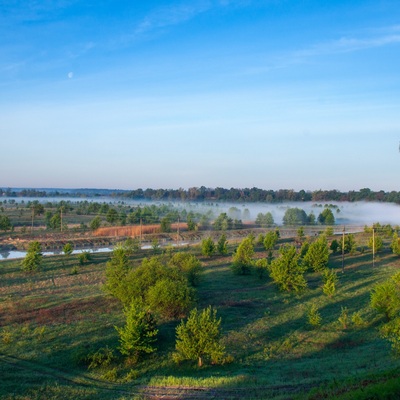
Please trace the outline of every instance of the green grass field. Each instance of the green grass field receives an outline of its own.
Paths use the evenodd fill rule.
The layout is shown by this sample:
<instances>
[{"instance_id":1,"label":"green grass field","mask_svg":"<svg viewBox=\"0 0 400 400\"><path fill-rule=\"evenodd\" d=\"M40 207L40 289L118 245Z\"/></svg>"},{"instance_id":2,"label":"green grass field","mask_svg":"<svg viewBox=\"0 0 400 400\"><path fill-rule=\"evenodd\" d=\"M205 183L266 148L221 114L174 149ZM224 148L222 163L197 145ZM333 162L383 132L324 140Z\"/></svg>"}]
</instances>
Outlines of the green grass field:
<instances>
[{"instance_id":1,"label":"green grass field","mask_svg":"<svg viewBox=\"0 0 400 400\"><path fill-rule=\"evenodd\" d=\"M118 336L114 326L123 324L123 312L119 302L105 294L102 288L105 278L104 269L110 254L94 254L91 264L79 266L77 256L55 256L45 258L41 272L28 274L21 271L20 260L0 261L0 399L116 399L155 398L163 395L167 398L261 398L275 399L344 397L370 386L382 393L379 385L392 384L400 375L400 361L392 356L389 343L379 337L379 327L384 321L369 305L370 290L375 284L386 279L400 268L400 259L391 253L387 244L377 258L373 269L371 251L359 252L345 257L345 274L341 273L341 255L331 255L329 265L338 271L339 279L337 294L332 298L323 295L321 274L307 273L308 289L300 295L280 292L268 276L261 280L255 275L235 276L230 269L231 256L207 258L201 257L199 248L184 249L193 252L202 260L204 267L203 279L198 289L198 308L214 305L222 319L223 337L230 363L200 367L189 362L176 365L171 358L175 341L175 328L179 321L160 323L158 351L137 364L129 365L118 351ZM91 369L83 362L86 356L104 348L112 349L114 356L108 365ZM348 307L349 316L358 311L365 322L361 327L350 324L345 330L337 321L343 307ZM312 303L316 303L323 319L319 329L308 326L306 315ZM138 265L143 257L152 253L143 252L131 259L132 265ZM266 257L266 253L258 248L256 258Z\"/></svg>"}]
</instances>

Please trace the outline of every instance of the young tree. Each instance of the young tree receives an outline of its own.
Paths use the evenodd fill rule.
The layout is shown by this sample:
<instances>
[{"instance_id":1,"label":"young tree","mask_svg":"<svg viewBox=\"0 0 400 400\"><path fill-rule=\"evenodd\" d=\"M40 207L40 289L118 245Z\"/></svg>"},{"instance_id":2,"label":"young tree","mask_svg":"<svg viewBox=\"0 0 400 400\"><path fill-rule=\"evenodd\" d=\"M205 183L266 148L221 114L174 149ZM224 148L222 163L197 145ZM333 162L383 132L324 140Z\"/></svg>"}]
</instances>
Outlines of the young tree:
<instances>
[{"instance_id":1,"label":"young tree","mask_svg":"<svg viewBox=\"0 0 400 400\"><path fill-rule=\"evenodd\" d=\"M96 230L97 229L101 226L101 220L100 216L95 216L91 222L90 222L89 226L92 231Z\"/></svg>"},{"instance_id":2,"label":"young tree","mask_svg":"<svg viewBox=\"0 0 400 400\"><path fill-rule=\"evenodd\" d=\"M213 363L217 363L224 357L225 349L221 342L221 333L220 329L221 319L217 319L217 311L210 306L200 312L196 308L192 310L186 322L182 321L176 328L176 353L174 353L174 360L178 362L185 360L197 360L200 368L206 360Z\"/></svg>"},{"instance_id":3,"label":"young tree","mask_svg":"<svg viewBox=\"0 0 400 400\"><path fill-rule=\"evenodd\" d=\"M383 241L381 237L375 234L373 238L372 235L369 239L368 243L368 247L374 251L376 253L378 253L383 247Z\"/></svg>"},{"instance_id":4,"label":"young tree","mask_svg":"<svg viewBox=\"0 0 400 400\"><path fill-rule=\"evenodd\" d=\"M303 290L308 286L304 276L306 268L299 263L299 255L297 254L295 246L287 244L280 248L279 257L273 260L269 268L271 278L277 283L281 290L292 291L298 292Z\"/></svg>"},{"instance_id":5,"label":"young tree","mask_svg":"<svg viewBox=\"0 0 400 400\"><path fill-rule=\"evenodd\" d=\"M323 285L323 293L327 295L329 297L333 297L336 292L336 285L338 281L337 273L333 270L327 269L325 269L323 275L324 284Z\"/></svg>"},{"instance_id":6,"label":"young tree","mask_svg":"<svg viewBox=\"0 0 400 400\"><path fill-rule=\"evenodd\" d=\"M391 246L392 252L397 255L400 255L400 240L396 231L393 235Z\"/></svg>"},{"instance_id":7,"label":"young tree","mask_svg":"<svg viewBox=\"0 0 400 400\"><path fill-rule=\"evenodd\" d=\"M73 251L74 248L72 244L70 243L66 243L63 248L63 253L67 256L71 255Z\"/></svg>"},{"instance_id":8,"label":"young tree","mask_svg":"<svg viewBox=\"0 0 400 400\"><path fill-rule=\"evenodd\" d=\"M203 272L202 266L200 261L197 257L192 254L188 253L178 252L172 256L168 264L172 268L178 268L179 272L185 275L187 279L189 284L194 287L198 286L200 282L202 272Z\"/></svg>"},{"instance_id":9,"label":"young tree","mask_svg":"<svg viewBox=\"0 0 400 400\"><path fill-rule=\"evenodd\" d=\"M392 278L386 281L375 286L372 291L370 297L370 303L371 307L375 309L380 313L384 314L384 315L388 321L396 317L399 312L400 308L400 297L398 285Z\"/></svg>"},{"instance_id":10,"label":"young tree","mask_svg":"<svg viewBox=\"0 0 400 400\"><path fill-rule=\"evenodd\" d=\"M1 215L0 218L0 229L5 231L5 232L12 229L12 225L9 217L4 215Z\"/></svg>"},{"instance_id":11,"label":"young tree","mask_svg":"<svg viewBox=\"0 0 400 400\"><path fill-rule=\"evenodd\" d=\"M222 234L218 240L217 245L217 250L220 255L225 255L228 253L227 244L227 239L225 234Z\"/></svg>"},{"instance_id":12,"label":"young tree","mask_svg":"<svg viewBox=\"0 0 400 400\"><path fill-rule=\"evenodd\" d=\"M171 221L169 217L164 217L163 219L162 217L160 224L160 228L161 232L167 232L165 233L171 232Z\"/></svg>"},{"instance_id":13,"label":"young tree","mask_svg":"<svg viewBox=\"0 0 400 400\"><path fill-rule=\"evenodd\" d=\"M105 271L106 281L104 285L104 289L110 294L118 299L123 302L125 301L128 302L126 291L127 291L126 285L127 283L125 278L130 270L128 257L125 249L121 245L114 248L112 254L111 259L107 262Z\"/></svg>"},{"instance_id":14,"label":"young tree","mask_svg":"<svg viewBox=\"0 0 400 400\"><path fill-rule=\"evenodd\" d=\"M334 225L335 223L335 218L331 209L330 208L326 208L319 214L318 218L318 222L322 225Z\"/></svg>"},{"instance_id":15,"label":"young tree","mask_svg":"<svg viewBox=\"0 0 400 400\"><path fill-rule=\"evenodd\" d=\"M270 231L265 234L265 235L263 243L264 247L267 251L269 250L273 250L278 240L278 237L275 231Z\"/></svg>"},{"instance_id":16,"label":"young tree","mask_svg":"<svg viewBox=\"0 0 400 400\"><path fill-rule=\"evenodd\" d=\"M27 272L30 272L35 271L39 269L41 265L43 255L42 254L42 250L41 245L39 242L35 241L29 244L27 253L25 257L22 262L22 269Z\"/></svg>"},{"instance_id":17,"label":"young tree","mask_svg":"<svg viewBox=\"0 0 400 400\"><path fill-rule=\"evenodd\" d=\"M156 351L156 347L154 345L157 339L158 329L156 329L156 322L148 307L144 306L142 302L138 301L132 301L130 305L124 309L125 318L126 318L125 326L121 327L115 327L119 335L120 346L119 349L122 354L132 358L134 362L138 361L143 355L152 353Z\"/></svg>"},{"instance_id":18,"label":"young tree","mask_svg":"<svg viewBox=\"0 0 400 400\"><path fill-rule=\"evenodd\" d=\"M318 327L320 326L322 322L322 318L319 312L317 305L314 302L309 309L307 315L307 319L309 324L314 327Z\"/></svg>"},{"instance_id":19,"label":"young tree","mask_svg":"<svg viewBox=\"0 0 400 400\"><path fill-rule=\"evenodd\" d=\"M248 236L242 240L233 256L233 260L232 269L235 274L240 275L246 275L251 273L251 269L253 265L254 245L254 237Z\"/></svg>"},{"instance_id":20,"label":"young tree","mask_svg":"<svg viewBox=\"0 0 400 400\"><path fill-rule=\"evenodd\" d=\"M211 237L206 237L208 238L203 239L201 245L202 250L202 254L208 257L210 257L215 253L216 249L215 243L214 242Z\"/></svg>"},{"instance_id":21,"label":"young tree","mask_svg":"<svg viewBox=\"0 0 400 400\"><path fill-rule=\"evenodd\" d=\"M307 252L304 257L303 261L305 266L312 269L317 272L322 271L326 268L328 264L329 254L329 250L327 241L326 237L323 235L316 240L312 243L310 245Z\"/></svg>"}]
</instances>

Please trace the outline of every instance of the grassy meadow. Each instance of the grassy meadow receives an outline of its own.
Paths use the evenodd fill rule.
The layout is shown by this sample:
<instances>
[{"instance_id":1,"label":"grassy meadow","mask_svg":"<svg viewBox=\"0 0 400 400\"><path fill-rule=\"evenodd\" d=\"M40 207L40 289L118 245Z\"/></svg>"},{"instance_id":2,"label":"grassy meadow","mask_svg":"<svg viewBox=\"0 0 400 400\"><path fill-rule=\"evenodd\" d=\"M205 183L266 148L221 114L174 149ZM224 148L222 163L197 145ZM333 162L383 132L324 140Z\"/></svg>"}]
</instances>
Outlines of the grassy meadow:
<instances>
[{"instance_id":1,"label":"grassy meadow","mask_svg":"<svg viewBox=\"0 0 400 400\"><path fill-rule=\"evenodd\" d=\"M197 292L197 308L213 305L222 319L223 341L229 356L225 364L198 367L195 362L173 363L171 356L175 343L175 328L180 321L160 321L158 351L136 364L128 364L118 351L118 336L114 326L123 326L124 320L121 303L104 293L105 267L111 254L93 253L91 262L80 266L76 255L44 257L41 271L27 274L21 270L21 260L0 261L0 399L129 399L156 398L163 395L167 398L243 398L294 399L345 398L367 386L374 387L397 380L400 375L400 361L391 354L390 344L379 336L379 327L385 320L369 306L370 293L373 286L394 274L400 268L400 259L391 252L387 240L384 249L376 256L374 268L370 249L345 255L345 272L342 274L342 254L330 255L329 266L337 271L339 279L336 295L332 299L322 293L322 278L320 273L307 273L308 289L302 294L282 293L267 275L261 279L255 274L244 276L234 275L230 268L234 246L230 244L228 256L202 257L199 246L181 249L192 252L202 260L204 271ZM316 304L322 317L321 326L314 328L307 323L307 313L312 304ZM131 257L132 266L139 265L143 257L152 256L152 251L143 251ZM346 328L338 320L344 306L348 309L349 320ZM88 366L87 355L101 354L99 365ZM363 320L357 325L350 321L354 312L358 312ZM266 253L260 246L256 248L255 258L267 257ZM367 240L364 234L356 234L357 243L363 244Z\"/></svg>"}]
</instances>

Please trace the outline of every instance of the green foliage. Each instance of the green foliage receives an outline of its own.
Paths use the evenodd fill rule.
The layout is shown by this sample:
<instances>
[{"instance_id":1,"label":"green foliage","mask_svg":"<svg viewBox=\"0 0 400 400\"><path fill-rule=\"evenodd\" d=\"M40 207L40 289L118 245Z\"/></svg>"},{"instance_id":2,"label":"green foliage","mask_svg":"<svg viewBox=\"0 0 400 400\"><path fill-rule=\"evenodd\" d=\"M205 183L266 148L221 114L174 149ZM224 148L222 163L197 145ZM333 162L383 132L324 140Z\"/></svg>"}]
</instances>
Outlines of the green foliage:
<instances>
[{"instance_id":1,"label":"green foliage","mask_svg":"<svg viewBox=\"0 0 400 400\"><path fill-rule=\"evenodd\" d=\"M161 232L165 232L166 233L171 232L171 221L169 217L167 216L163 218L162 218L160 222L160 228Z\"/></svg>"},{"instance_id":2,"label":"green foliage","mask_svg":"<svg viewBox=\"0 0 400 400\"><path fill-rule=\"evenodd\" d=\"M38 241L34 241L29 244L26 256L25 257L22 262L22 269L27 272L32 272L37 270L40 268L42 261L42 256L43 258L41 245Z\"/></svg>"},{"instance_id":3,"label":"green foliage","mask_svg":"<svg viewBox=\"0 0 400 400\"><path fill-rule=\"evenodd\" d=\"M167 319L174 319L184 317L193 304L194 302L194 290L188 286L186 280L174 280L167 278L156 281L155 285L149 288L146 298L147 302L152 310L157 314Z\"/></svg>"},{"instance_id":4,"label":"green foliage","mask_svg":"<svg viewBox=\"0 0 400 400\"><path fill-rule=\"evenodd\" d=\"M107 292L123 302L130 302L126 297L126 276L130 270L128 257L125 248L121 246L116 246L113 251L111 258L109 262L107 262L105 273L106 277L106 281L104 285L104 288Z\"/></svg>"},{"instance_id":5,"label":"green foliage","mask_svg":"<svg viewBox=\"0 0 400 400\"><path fill-rule=\"evenodd\" d=\"M382 326L380 329L381 336L386 339L391 343L391 347L394 354L398 357L400 357L400 317L397 317L388 323Z\"/></svg>"},{"instance_id":6,"label":"green foliage","mask_svg":"<svg viewBox=\"0 0 400 400\"><path fill-rule=\"evenodd\" d=\"M253 265L254 245L254 237L248 236L242 240L233 256L232 270L235 274L240 275L246 275L250 274Z\"/></svg>"},{"instance_id":7,"label":"green foliage","mask_svg":"<svg viewBox=\"0 0 400 400\"><path fill-rule=\"evenodd\" d=\"M308 224L308 220L307 215L304 210L297 208L288 208L285 212L283 219L283 224L286 225L306 225Z\"/></svg>"},{"instance_id":8,"label":"green foliage","mask_svg":"<svg viewBox=\"0 0 400 400\"><path fill-rule=\"evenodd\" d=\"M199 368L206 362L217 363L221 361L225 353L225 349L220 340L221 336L220 325L222 320L217 318L217 311L210 306L200 312L196 308L192 310L186 322L182 321L176 328L176 351L173 356L175 361L179 362L183 360L197 360Z\"/></svg>"},{"instance_id":9,"label":"green foliage","mask_svg":"<svg viewBox=\"0 0 400 400\"><path fill-rule=\"evenodd\" d=\"M97 216L93 218L89 225L90 229L93 231L97 229L101 226L101 220L100 216Z\"/></svg>"},{"instance_id":10,"label":"green foliage","mask_svg":"<svg viewBox=\"0 0 400 400\"><path fill-rule=\"evenodd\" d=\"M186 277L189 284L195 287L199 285L201 279L201 275L203 270L200 260L194 255L189 253L179 252L172 256L168 264L172 268L176 268Z\"/></svg>"},{"instance_id":11,"label":"green foliage","mask_svg":"<svg viewBox=\"0 0 400 400\"><path fill-rule=\"evenodd\" d=\"M325 231L325 235L328 236L332 236L334 234L334 230L333 227L327 226L329 227L326 227Z\"/></svg>"},{"instance_id":12,"label":"green foliage","mask_svg":"<svg viewBox=\"0 0 400 400\"><path fill-rule=\"evenodd\" d=\"M124 308L125 319L126 319L124 327L115 327L119 335L120 346L119 349L122 354L130 357L133 361L137 361L145 354L149 354L156 351L154 344L156 342L158 331L155 320L149 308L143 305L141 301L133 300L130 305Z\"/></svg>"},{"instance_id":13,"label":"green foliage","mask_svg":"<svg viewBox=\"0 0 400 400\"><path fill-rule=\"evenodd\" d=\"M387 320L393 319L399 313L400 307L400 298L399 287L393 279L391 279L386 281L375 286L371 292L370 299L370 304L372 308L373 308L385 316Z\"/></svg>"},{"instance_id":14,"label":"green foliage","mask_svg":"<svg viewBox=\"0 0 400 400\"><path fill-rule=\"evenodd\" d=\"M322 225L334 225L335 223L335 218L331 209L330 208L326 208L319 214L318 218L318 222Z\"/></svg>"},{"instance_id":15,"label":"green foliage","mask_svg":"<svg viewBox=\"0 0 400 400\"><path fill-rule=\"evenodd\" d=\"M205 256L210 257L215 253L216 249L216 248L215 244L211 237L206 237L208 238L203 239L201 244L202 254Z\"/></svg>"},{"instance_id":16,"label":"green foliage","mask_svg":"<svg viewBox=\"0 0 400 400\"><path fill-rule=\"evenodd\" d=\"M322 322L322 318L319 312L317 305L314 302L309 309L307 313L307 320L310 326L311 325L313 327L320 327Z\"/></svg>"},{"instance_id":17,"label":"green foliage","mask_svg":"<svg viewBox=\"0 0 400 400\"><path fill-rule=\"evenodd\" d=\"M263 258L264 259L260 259L256 260L254 264L256 273L260 280L267 274L268 270L268 263L267 259Z\"/></svg>"},{"instance_id":18,"label":"green foliage","mask_svg":"<svg viewBox=\"0 0 400 400\"><path fill-rule=\"evenodd\" d=\"M279 286L281 290L299 292L305 289L307 285L304 275L306 268L299 263L299 257L294 246L287 244L281 247L279 251L279 257L273 260L269 266L270 276L273 280Z\"/></svg>"},{"instance_id":19,"label":"green foliage","mask_svg":"<svg viewBox=\"0 0 400 400\"><path fill-rule=\"evenodd\" d=\"M381 237L375 234L373 238L372 235L369 239L368 243L368 247L373 250L377 253L382 250L383 246L383 241Z\"/></svg>"},{"instance_id":20,"label":"green foliage","mask_svg":"<svg viewBox=\"0 0 400 400\"><path fill-rule=\"evenodd\" d=\"M274 225L274 220L272 215L271 212L268 212L264 214L263 213L259 213L256 218L255 222L256 224L261 226L262 227L268 227Z\"/></svg>"},{"instance_id":21,"label":"green foliage","mask_svg":"<svg viewBox=\"0 0 400 400\"><path fill-rule=\"evenodd\" d=\"M101 348L98 350L92 353L90 353L86 356L84 361L88 365L88 369L106 368L107 367L115 360L115 356L113 352L109 347L104 347L106 348Z\"/></svg>"},{"instance_id":22,"label":"green foliage","mask_svg":"<svg viewBox=\"0 0 400 400\"><path fill-rule=\"evenodd\" d=\"M336 239L332 240L332 241L330 245L330 250L334 253L336 253L340 246L339 242Z\"/></svg>"},{"instance_id":23,"label":"green foliage","mask_svg":"<svg viewBox=\"0 0 400 400\"><path fill-rule=\"evenodd\" d=\"M265 235L263 243L264 247L267 251L269 250L273 250L278 240L278 237L275 231L270 231L265 234Z\"/></svg>"},{"instance_id":24,"label":"green foliage","mask_svg":"<svg viewBox=\"0 0 400 400\"><path fill-rule=\"evenodd\" d=\"M90 262L92 259L91 253L88 251L84 251L78 255L79 264L82 266L83 265L86 263Z\"/></svg>"},{"instance_id":25,"label":"green foliage","mask_svg":"<svg viewBox=\"0 0 400 400\"><path fill-rule=\"evenodd\" d=\"M323 282L324 280L323 288L323 293L329 297L333 297L335 295L336 291L336 287L338 280L337 272L331 269L325 269L323 273Z\"/></svg>"},{"instance_id":26,"label":"green foliage","mask_svg":"<svg viewBox=\"0 0 400 400\"><path fill-rule=\"evenodd\" d=\"M194 220L192 214L189 213L187 216L187 227L188 231L193 231L197 230L197 225Z\"/></svg>"},{"instance_id":27,"label":"green foliage","mask_svg":"<svg viewBox=\"0 0 400 400\"><path fill-rule=\"evenodd\" d=\"M9 217L5 215L0 215L0 230L2 230L7 231L12 229L12 225Z\"/></svg>"},{"instance_id":28,"label":"green foliage","mask_svg":"<svg viewBox=\"0 0 400 400\"><path fill-rule=\"evenodd\" d=\"M354 312L351 317L351 321L354 326L358 328L364 327L365 326L365 322L361 315L362 314L358 311L356 312Z\"/></svg>"},{"instance_id":29,"label":"green foliage","mask_svg":"<svg viewBox=\"0 0 400 400\"><path fill-rule=\"evenodd\" d=\"M138 238L133 238L129 237L131 238L127 238L123 244L123 249L124 247L127 256L130 256L139 252L140 250L140 239Z\"/></svg>"},{"instance_id":30,"label":"green foliage","mask_svg":"<svg viewBox=\"0 0 400 400\"><path fill-rule=\"evenodd\" d=\"M344 252L347 253L353 254L355 252L356 248L356 243L355 239L354 234L346 234L344 238ZM343 243L343 239L342 238L339 242L339 251L342 252Z\"/></svg>"},{"instance_id":31,"label":"green foliage","mask_svg":"<svg viewBox=\"0 0 400 400\"><path fill-rule=\"evenodd\" d=\"M118 213L114 208L110 208L107 212L106 217L106 221L111 224L113 224L117 222L118 218Z\"/></svg>"},{"instance_id":32,"label":"green foliage","mask_svg":"<svg viewBox=\"0 0 400 400\"><path fill-rule=\"evenodd\" d=\"M229 230L233 228L233 222L232 218L228 217L229 216L225 213L221 213L214 222L213 225L214 230Z\"/></svg>"},{"instance_id":33,"label":"green foliage","mask_svg":"<svg viewBox=\"0 0 400 400\"><path fill-rule=\"evenodd\" d=\"M400 255L400 240L396 231L393 235L392 239L391 248L393 253L397 255Z\"/></svg>"},{"instance_id":34,"label":"green foliage","mask_svg":"<svg viewBox=\"0 0 400 400\"><path fill-rule=\"evenodd\" d=\"M66 243L63 248L63 253L67 256L71 255L73 251L74 248L72 244L70 243Z\"/></svg>"},{"instance_id":35,"label":"green foliage","mask_svg":"<svg viewBox=\"0 0 400 400\"><path fill-rule=\"evenodd\" d=\"M338 318L338 322L343 330L345 330L348 328L349 320L348 310L347 307L341 307L341 313L339 317Z\"/></svg>"},{"instance_id":36,"label":"green foliage","mask_svg":"<svg viewBox=\"0 0 400 400\"><path fill-rule=\"evenodd\" d=\"M227 239L225 234L222 234L218 240L217 245L217 252L221 255L225 255L228 253L227 242L228 244Z\"/></svg>"},{"instance_id":37,"label":"green foliage","mask_svg":"<svg viewBox=\"0 0 400 400\"><path fill-rule=\"evenodd\" d=\"M328 266L329 252L328 245L326 237L323 235L317 238L318 239L311 243L308 250L303 259L304 265L308 268L312 268L315 272L323 271Z\"/></svg>"},{"instance_id":38,"label":"green foliage","mask_svg":"<svg viewBox=\"0 0 400 400\"><path fill-rule=\"evenodd\" d=\"M160 244L157 238L154 238L152 241L151 246L153 250L153 253L156 254L159 252L160 248Z\"/></svg>"}]
</instances>

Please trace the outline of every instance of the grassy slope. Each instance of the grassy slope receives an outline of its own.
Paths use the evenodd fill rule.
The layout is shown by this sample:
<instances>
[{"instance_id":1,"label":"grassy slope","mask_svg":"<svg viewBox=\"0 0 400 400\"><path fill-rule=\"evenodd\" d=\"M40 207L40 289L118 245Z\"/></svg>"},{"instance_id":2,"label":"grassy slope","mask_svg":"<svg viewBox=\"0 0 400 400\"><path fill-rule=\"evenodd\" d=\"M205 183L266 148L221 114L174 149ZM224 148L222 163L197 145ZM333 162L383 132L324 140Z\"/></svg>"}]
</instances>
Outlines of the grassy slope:
<instances>
[{"instance_id":1,"label":"grassy slope","mask_svg":"<svg viewBox=\"0 0 400 400\"><path fill-rule=\"evenodd\" d=\"M337 295L331 300L322 294L320 274L308 274L309 291L299 296L279 292L268 277L260 280L255 276L234 276L229 268L230 257L203 259L205 266L204 278L198 290L199 307L216 306L223 322L224 339L228 352L235 358L231 364L198 368L192 364L174 365L169 357L174 348L174 329L177 322L163 323L160 327L159 352L137 365L126 365L115 350L116 359L109 367L90 370L78 363L82 356L105 347L117 349L118 339L114 326L123 324L122 310L118 302L104 295L101 286L104 281L104 270L107 255L95 254L93 263L79 268L79 274L71 274L73 266L77 265L77 258L57 256L46 258L42 272L30 275L22 273L18 261L4 261L0 263L0 399L55 399L64 398L87 399L94 398L113 399L132 398L139 394L144 386L152 386L145 393L167 393L166 387L172 387L170 394L179 396L178 386L198 387L202 396L221 397L215 390L223 391L222 397L250 397L289 398L326 382L338 382L350 378L358 379L400 366L400 362L391 357L389 345L379 337L378 328L382 320L369 307L369 292L374 284L390 276L399 267L399 260L387 251L380 255L373 271L370 253L346 256L346 274L339 273L340 282ZM336 323L342 307L348 307L350 316L354 311L360 311L366 323L364 327L343 329ZM313 301L319 306L324 326L314 331L307 326L305 315ZM332 256L330 262L331 267L341 270L341 256ZM263 252L258 252L257 257L265 256ZM137 264L140 260L131 260Z\"/></svg>"}]
</instances>

